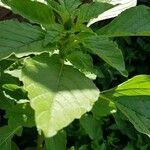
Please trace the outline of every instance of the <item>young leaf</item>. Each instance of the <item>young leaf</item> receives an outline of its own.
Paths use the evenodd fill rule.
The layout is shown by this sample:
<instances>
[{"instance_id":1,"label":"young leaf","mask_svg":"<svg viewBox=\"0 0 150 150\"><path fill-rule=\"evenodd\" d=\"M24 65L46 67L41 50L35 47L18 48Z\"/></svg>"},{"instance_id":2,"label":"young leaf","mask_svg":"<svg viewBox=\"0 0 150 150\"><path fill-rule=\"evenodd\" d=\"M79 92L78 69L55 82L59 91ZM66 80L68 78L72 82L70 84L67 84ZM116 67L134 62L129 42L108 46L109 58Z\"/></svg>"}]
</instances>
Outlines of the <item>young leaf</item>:
<instances>
[{"instance_id":1,"label":"young leaf","mask_svg":"<svg viewBox=\"0 0 150 150\"><path fill-rule=\"evenodd\" d=\"M150 121L150 76L146 75L140 75L131 79L120 85L112 90L107 91L102 94L105 98L112 100L116 105L119 110L125 115L138 131L147 135L150 136L150 125L149 127Z\"/></svg>"},{"instance_id":2,"label":"young leaf","mask_svg":"<svg viewBox=\"0 0 150 150\"><path fill-rule=\"evenodd\" d=\"M61 131L57 133L54 137L48 138L45 140L46 150L66 150L67 140L65 131Z\"/></svg>"},{"instance_id":3,"label":"young leaf","mask_svg":"<svg viewBox=\"0 0 150 150\"><path fill-rule=\"evenodd\" d=\"M131 9L127 10L120 15L116 18L110 23L104 27L98 30L97 33L101 36L113 37L128 36L150 36L150 8L146 6L141 6L143 5L139 6L138 6Z\"/></svg>"},{"instance_id":4,"label":"young leaf","mask_svg":"<svg viewBox=\"0 0 150 150\"><path fill-rule=\"evenodd\" d=\"M97 55L107 63L111 66L119 71L122 75L127 76L127 73L125 69L125 66L122 53L120 49L118 48L117 44L116 44L108 39L109 38L105 38L98 36L90 36L88 37L83 39L83 44L86 48L90 49L90 52Z\"/></svg>"},{"instance_id":5,"label":"young leaf","mask_svg":"<svg viewBox=\"0 0 150 150\"><path fill-rule=\"evenodd\" d=\"M51 24L54 23L54 18L53 14L52 9L51 9L46 5L42 3L36 1L28 0L2 0L2 2L10 7L11 7L11 9L15 12L28 19L32 22L44 25L46 25L46 26Z\"/></svg>"},{"instance_id":6,"label":"young leaf","mask_svg":"<svg viewBox=\"0 0 150 150\"><path fill-rule=\"evenodd\" d=\"M50 137L54 136L57 132L59 130L66 126L70 123L76 118L80 118L85 112L90 111L94 102L98 99L99 93L98 89L95 87L94 83L77 70L70 66L64 65L60 60L57 55L50 57L45 54L32 58L26 59L24 68L22 70L22 74L20 78L24 84L24 88L28 93L30 100L31 106L35 111L35 117L37 128L42 130L46 137Z\"/></svg>"},{"instance_id":7,"label":"young leaf","mask_svg":"<svg viewBox=\"0 0 150 150\"><path fill-rule=\"evenodd\" d=\"M59 1L61 5L61 7L63 7L67 10L70 15L74 12L81 3L81 0L59 0Z\"/></svg>"},{"instance_id":8,"label":"young leaf","mask_svg":"<svg viewBox=\"0 0 150 150\"><path fill-rule=\"evenodd\" d=\"M79 0L58 0L58 2L57 2L53 0L47 0L50 7L55 11L62 17L63 21L63 23L65 23L73 17L74 17L75 13L77 9L81 3L81 1Z\"/></svg>"},{"instance_id":9,"label":"young leaf","mask_svg":"<svg viewBox=\"0 0 150 150\"><path fill-rule=\"evenodd\" d=\"M11 21L4 21L0 22L0 28L1 32L0 37L0 59L4 58L13 53L14 53L19 57L26 56L30 54L37 53L44 51L44 49L42 46L43 39L44 37L44 33L39 27L33 26L27 23L20 23L16 21Z\"/></svg>"}]
</instances>

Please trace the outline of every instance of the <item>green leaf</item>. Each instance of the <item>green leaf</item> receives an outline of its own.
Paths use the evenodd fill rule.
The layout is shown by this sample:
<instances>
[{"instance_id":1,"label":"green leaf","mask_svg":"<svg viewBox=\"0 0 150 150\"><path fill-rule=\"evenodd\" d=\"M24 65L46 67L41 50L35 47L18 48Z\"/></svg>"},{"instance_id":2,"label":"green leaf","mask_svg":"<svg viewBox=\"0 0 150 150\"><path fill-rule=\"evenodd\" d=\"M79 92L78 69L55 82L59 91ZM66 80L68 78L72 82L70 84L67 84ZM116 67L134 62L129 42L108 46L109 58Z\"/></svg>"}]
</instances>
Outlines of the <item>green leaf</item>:
<instances>
[{"instance_id":1,"label":"green leaf","mask_svg":"<svg viewBox=\"0 0 150 150\"><path fill-rule=\"evenodd\" d=\"M44 49L42 45L44 36L44 32L38 27L37 26L33 26L27 23L20 23L16 21L11 21L11 20L9 21L4 21L0 22L0 33L1 31L0 38L0 59L4 58L8 56L13 53L15 53L18 57L27 56L27 55L41 52L45 50L45 51L48 49Z\"/></svg>"},{"instance_id":2,"label":"green leaf","mask_svg":"<svg viewBox=\"0 0 150 150\"><path fill-rule=\"evenodd\" d=\"M128 36L150 36L150 9L149 7L140 5L140 6L135 7L131 9L127 10L120 15L110 23L104 27L98 30L97 33L101 36L115 37Z\"/></svg>"},{"instance_id":3,"label":"green leaf","mask_svg":"<svg viewBox=\"0 0 150 150\"><path fill-rule=\"evenodd\" d=\"M132 143L128 143L124 148L123 150L134 150L135 148L133 144Z\"/></svg>"},{"instance_id":4,"label":"green leaf","mask_svg":"<svg viewBox=\"0 0 150 150\"><path fill-rule=\"evenodd\" d=\"M53 14L52 9L51 9L46 5L42 3L36 1L28 0L2 0L3 3L6 4L11 7L11 9L15 12L28 19L32 22L44 25L48 25L54 23L54 18Z\"/></svg>"},{"instance_id":5,"label":"green leaf","mask_svg":"<svg viewBox=\"0 0 150 150\"><path fill-rule=\"evenodd\" d=\"M73 51L71 54L67 55L67 60L69 60L73 65L79 69L84 72L84 71L88 71L92 73L94 70L93 62L92 58L89 54L85 53L82 51Z\"/></svg>"},{"instance_id":6,"label":"green leaf","mask_svg":"<svg viewBox=\"0 0 150 150\"><path fill-rule=\"evenodd\" d=\"M23 90L23 88L15 84L5 84L2 86L4 93L5 91L5 95L6 95L15 100L15 101L19 101L21 99L27 99L27 92Z\"/></svg>"},{"instance_id":7,"label":"green leaf","mask_svg":"<svg viewBox=\"0 0 150 150\"><path fill-rule=\"evenodd\" d=\"M6 97L5 96L1 90L0 91L0 109L6 110L5 111L5 118L8 118L8 122L9 126L13 127L14 129L17 125L18 126L33 127L35 125L34 116L34 112L29 105L29 103L20 103L16 104L15 101Z\"/></svg>"},{"instance_id":8,"label":"green leaf","mask_svg":"<svg viewBox=\"0 0 150 150\"><path fill-rule=\"evenodd\" d=\"M58 2L57 2L53 0L47 0L50 7L54 10L62 17L63 21L63 23L66 23L69 19L73 18L76 19L74 18L75 12L76 12L78 7L81 3L81 1L79 0L58 0Z\"/></svg>"},{"instance_id":9,"label":"green leaf","mask_svg":"<svg viewBox=\"0 0 150 150\"><path fill-rule=\"evenodd\" d=\"M115 88L109 91L104 92L102 95L106 98L113 101L116 105L119 110L125 115L138 131L147 135L150 136L150 125L149 127L150 121L150 76L146 75L138 75L140 76L135 76L135 77L127 81Z\"/></svg>"},{"instance_id":10,"label":"green leaf","mask_svg":"<svg viewBox=\"0 0 150 150\"><path fill-rule=\"evenodd\" d=\"M92 111L93 115L97 118L99 118L112 114L110 113L115 113L116 112L116 108L114 103L113 102L106 99L100 96L99 100L95 103L92 109Z\"/></svg>"},{"instance_id":11,"label":"green leaf","mask_svg":"<svg viewBox=\"0 0 150 150\"><path fill-rule=\"evenodd\" d=\"M67 10L70 15L72 15L72 14L78 7L81 3L81 0L59 0L59 1L61 5L61 7L63 7Z\"/></svg>"},{"instance_id":12,"label":"green leaf","mask_svg":"<svg viewBox=\"0 0 150 150\"><path fill-rule=\"evenodd\" d=\"M0 149L3 150L12 150L11 139L14 135L19 130L22 128L19 126L15 128L11 128L7 126L3 126L5 127L1 127L0 130Z\"/></svg>"},{"instance_id":13,"label":"green leaf","mask_svg":"<svg viewBox=\"0 0 150 150\"><path fill-rule=\"evenodd\" d=\"M122 96L118 98L116 98L116 105L121 112L125 115L138 131L147 135L150 137L150 125L149 127L150 121L150 106L149 108L150 102L150 96L132 96L128 97L126 96Z\"/></svg>"},{"instance_id":14,"label":"green leaf","mask_svg":"<svg viewBox=\"0 0 150 150\"><path fill-rule=\"evenodd\" d=\"M84 115L80 120L80 122L82 126L85 130L85 131L89 136L92 140L97 140L102 139L102 135L101 122L100 120L96 120L92 115Z\"/></svg>"},{"instance_id":15,"label":"green leaf","mask_svg":"<svg viewBox=\"0 0 150 150\"><path fill-rule=\"evenodd\" d=\"M8 123L11 127L15 128L17 126L31 127L35 126L34 113L34 112L29 105L29 103L25 103L21 104L13 104L11 107L11 109L7 109L6 114L6 118L8 118Z\"/></svg>"},{"instance_id":16,"label":"green leaf","mask_svg":"<svg viewBox=\"0 0 150 150\"><path fill-rule=\"evenodd\" d=\"M45 140L46 150L66 150L67 141L66 137L66 133L63 131L58 132L54 137L53 137L46 139Z\"/></svg>"},{"instance_id":17,"label":"green leaf","mask_svg":"<svg viewBox=\"0 0 150 150\"><path fill-rule=\"evenodd\" d=\"M62 25L58 24L54 24L50 26L49 27L47 30L44 41L44 45L48 45L49 43L53 43L58 42L62 39L60 38L63 38L64 35L65 37L64 28Z\"/></svg>"},{"instance_id":18,"label":"green leaf","mask_svg":"<svg viewBox=\"0 0 150 150\"><path fill-rule=\"evenodd\" d=\"M3 74L2 72L0 80L0 109L1 109L5 110L5 118L8 118L8 125L12 127L10 128L16 128L17 126L21 126L32 127L35 125L34 118L34 112L30 106L29 104L29 100L27 103L27 94L25 94L22 88L17 85L18 83L19 82L15 80L15 78L7 74ZM10 93L6 92L6 89L11 91L13 93ZM19 92L15 90L18 90L19 87ZM11 84L6 84L9 83Z\"/></svg>"},{"instance_id":19,"label":"green leaf","mask_svg":"<svg viewBox=\"0 0 150 150\"><path fill-rule=\"evenodd\" d=\"M8 108L8 110L11 109L12 103L14 103L9 100L11 99L6 98L4 95L2 90L0 88L0 109L2 109L7 110Z\"/></svg>"},{"instance_id":20,"label":"green leaf","mask_svg":"<svg viewBox=\"0 0 150 150\"><path fill-rule=\"evenodd\" d=\"M112 8L99 15L97 18L91 19L87 26L89 27L90 26L95 23L99 21L104 20L118 16L119 14L127 9L132 8L130 7L135 7L137 4L137 0L127 0L129 1L123 0L110 0L108 3L115 5L117 5ZM98 0L100 1L102 0Z\"/></svg>"},{"instance_id":21,"label":"green leaf","mask_svg":"<svg viewBox=\"0 0 150 150\"><path fill-rule=\"evenodd\" d=\"M78 22L82 23L87 22L92 18L96 17L100 14L109 9L113 6L112 5L104 3L94 2L93 3L85 4L84 4L79 8L78 12L77 16L78 14Z\"/></svg>"},{"instance_id":22,"label":"green leaf","mask_svg":"<svg viewBox=\"0 0 150 150\"><path fill-rule=\"evenodd\" d=\"M28 96L30 99L31 106L35 111L35 117L37 128L42 130L46 137L51 137L57 133L57 131L68 125L70 123L76 118L80 118L85 112L90 111L94 102L98 99L99 93L98 89L95 87L94 83L77 70L72 67L73 66L64 65L56 55L50 57L45 54L32 58L26 59L24 68L22 70L22 74L20 78L24 84L24 89L28 92Z\"/></svg>"},{"instance_id":23,"label":"green leaf","mask_svg":"<svg viewBox=\"0 0 150 150\"><path fill-rule=\"evenodd\" d=\"M127 71L125 70L125 66L123 56L121 51L118 47L117 44L112 41L111 41L107 38L102 37L98 36L90 36L88 37L81 40L83 40L83 44L86 48L90 49L89 51L94 54L97 55L107 63L111 66L119 71L122 75L127 76Z\"/></svg>"}]
</instances>

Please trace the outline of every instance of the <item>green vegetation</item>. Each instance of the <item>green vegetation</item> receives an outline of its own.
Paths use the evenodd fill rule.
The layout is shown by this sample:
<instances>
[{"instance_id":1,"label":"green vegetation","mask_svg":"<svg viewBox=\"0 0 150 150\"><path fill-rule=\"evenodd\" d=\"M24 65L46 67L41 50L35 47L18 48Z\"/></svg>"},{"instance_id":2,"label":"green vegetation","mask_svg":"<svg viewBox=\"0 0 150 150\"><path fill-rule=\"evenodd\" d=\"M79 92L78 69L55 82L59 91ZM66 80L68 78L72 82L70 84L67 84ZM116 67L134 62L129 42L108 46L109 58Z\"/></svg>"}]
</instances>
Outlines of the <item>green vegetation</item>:
<instances>
[{"instance_id":1,"label":"green vegetation","mask_svg":"<svg viewBox=\"0 0 150 150\"><path fill-rule=\"evenodd\" d=\"M79 0L48 0L43 3L35 0L1 0L3 4L9 7L14 13L28 19L22 22L15 19L0 21L0 114L0 127L0 150L14 150L23 149L28 150L32 149L43 150L115 150L119 149L126 150L146 150L150 149L150 77L149 72L150 38L150 9L148 5L139 5L124 11L112 21L104 21L98 22L87 28L87 23L93 18L114 7L109 3L105 3L101 1L92 1L88 2ZM138 51L139 47L142 52Z\"/></svg>"}]
</instances>

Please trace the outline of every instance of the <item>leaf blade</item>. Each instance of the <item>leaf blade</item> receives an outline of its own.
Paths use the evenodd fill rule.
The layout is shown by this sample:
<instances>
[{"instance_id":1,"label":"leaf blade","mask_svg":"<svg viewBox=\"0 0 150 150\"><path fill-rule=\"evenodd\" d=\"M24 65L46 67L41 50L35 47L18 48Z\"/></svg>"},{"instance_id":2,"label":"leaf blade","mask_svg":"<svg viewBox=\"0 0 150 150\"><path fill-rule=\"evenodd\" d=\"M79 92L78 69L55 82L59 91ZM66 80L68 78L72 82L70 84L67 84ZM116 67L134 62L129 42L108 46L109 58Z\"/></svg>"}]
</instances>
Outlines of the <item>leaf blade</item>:
<instances>
[{"instance_id":1,"label":"leaf blade","mask_svg":"<svg viewBox=\"0 0 150 150\"><path fill-rule=\"evenodd\" d=\"M107 63L111 66L119 71L122 75L127 76L127 72L125 68L125 65L122 52L121 51L115 43L111 41L107 38L103 37L105 38L98 36L90 36L88 37L83 39L83 43L85 47L90 49L90 52L97 55Z\"/></svg>"},{"instance_id":2,"label":"leaf blade","mask_svg":"<svg viewBox=\"0 0 150 150\"><path fill-rule=\"evenodd\" d=\"M0 38L0 59L6 58L9 55L13 53L14 53L19 57L26 56L30 54L42 52L44 49L42 45L43 40L44 36L44 33L39 27L33 26L27 23L19 23L18 21L14 21L10 20L8 21L4 21L0 22L0 27L1 31Z\"/></svg>"},{"instance_id":3,"label":"leaf blade","mask_svg":"<svg viewBox=\"0 0 150 150\"><path fill-rule=\"evenodd\" d=\"M149 7L143 6L142 5L131 9L127 10L120 15L116 18L109 24L102 28L97 31L97 33L101 36L113 37L130 36L150 36L150 18L149 13L150 15L150 11ZM126 21L127 20L129 21Z\"/></svg>"},{"instance_id":4,"label":"leaf blade","mask_svg":"<svg viewBox=\"0 0 150 150\"><path fill-rule=\"evenodd\" d=\"M25 0L27 1L15 0L3 0L2 2L10 7L11 7L11 9L15 12L28 19L32 22L40 24L46 25L46 26L54 22L54 18L52 10L46 5L37 1Z\"/></svg>"},{"instance_id":5,"label":"leaf blade","mask_svg":"<svg viewBox=\"0 0 150 150\"><path fill-rule=\"evenodd\" d=\"M34 58L36 59L28 59L24 68L22 71L22 76L21 80L23 80L25 90L28 90L28 95L30 99L31 106L35 111L35 117L37 128L42 130L46 137L50 137L56 134L58 130L59 130L66 126L76 118L78 118L87 111L91 110L93 104L98 98L99 93L95 85L91 81L78 71L70 66L62 65L59 60L58 57L54 56L46 59L44 54L43 56Z\"/></svg>"},{"instance_id":6,"label":"leaf blade","mask_svg":"<svg viewBox=\"0 0 150 150\"><path fill-rule=\"evenodd\" d=\"M147 135L150 136L150 130L149 126L150 120L150 107L149 109L150 103L150 76L148 75L138 75L140 76L136 76L127 81L115 88L109 91L104 92L104 94L102 95L111 100L115 103L117 108L125 115L138 131Z\"/></svg>"}]
</instances>

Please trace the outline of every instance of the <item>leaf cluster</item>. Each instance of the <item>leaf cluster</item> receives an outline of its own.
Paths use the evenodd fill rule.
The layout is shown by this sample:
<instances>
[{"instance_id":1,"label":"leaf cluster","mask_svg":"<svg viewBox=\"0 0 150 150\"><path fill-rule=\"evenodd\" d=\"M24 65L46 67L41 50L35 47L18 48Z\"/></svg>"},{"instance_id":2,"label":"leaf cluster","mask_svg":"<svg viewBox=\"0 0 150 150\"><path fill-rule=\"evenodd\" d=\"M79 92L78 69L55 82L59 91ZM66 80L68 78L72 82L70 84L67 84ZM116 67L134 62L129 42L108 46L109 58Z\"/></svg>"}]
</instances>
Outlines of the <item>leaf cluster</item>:
<instances>
[{"instance_id":1,"label":"leaf cluster","mask_svg":"<svg viewBox=\"0 0 150 150\"><path fill-rule=\"evenodd\" d=\"M11 139L15 136L21 136L23 127L30 128L36 126L39 135L37 143L37 149L66 149L67 138L66 131L68 135L70 126L65 130L62 129L67 126L76 119L80 119L79 123L84 135L88 137L92 142L90 149L106 149L106 147L115 143L118 139L113 139L114 133L108 137L108 144L105 144L102 133L102 118L107 116L113 114L116 121L122 132L124 127L120 122L128 120L133 124L136 130L150 137L150 130L149 126L150 122L150 75L142 75L136 76L121 84L112 89L101 91L94 83L92 79L98 79L102 81L105 77L105 72L112 69L116 70L118 74L127 77L128 73L126 69L123 54L114 37L139 36L150 36L150 8L142 5L130 9L125 11L111 22L101 28L88 28L86 24L91 19L96 17L100 14L113 7L111 4L100 2L93 2L85 3L79 0L47 0L43 3L38 1L28 0L24 1L20 0L2 0L2 3L8 6L13 12L18 14L27 19L29 22L21 22L14 20L6 20L0 22L0 67L1 71L0 78L0 109L5 110L5 117L7 121L0 129L0 149L17 149L17 147ZM79 149L81 150L88 149L90 145L84 144ZM95 56L101 63L98 65L93 61ZM127 148L132 147L132 143L128 143ZM120 111L121 117L117 116ZM76 145L72 150L78 148ZM146 148L150 145L144 145Z\"/></svg>"}]
</instances>

